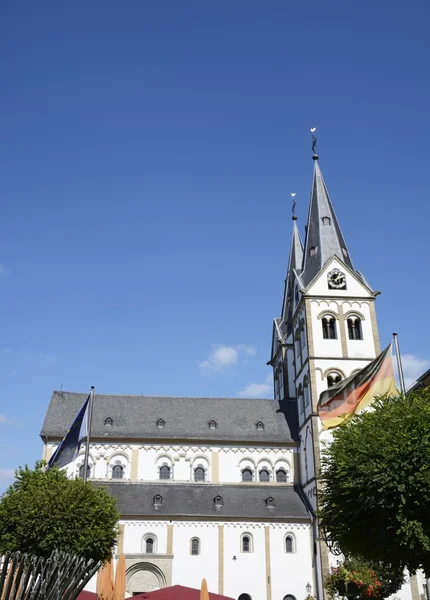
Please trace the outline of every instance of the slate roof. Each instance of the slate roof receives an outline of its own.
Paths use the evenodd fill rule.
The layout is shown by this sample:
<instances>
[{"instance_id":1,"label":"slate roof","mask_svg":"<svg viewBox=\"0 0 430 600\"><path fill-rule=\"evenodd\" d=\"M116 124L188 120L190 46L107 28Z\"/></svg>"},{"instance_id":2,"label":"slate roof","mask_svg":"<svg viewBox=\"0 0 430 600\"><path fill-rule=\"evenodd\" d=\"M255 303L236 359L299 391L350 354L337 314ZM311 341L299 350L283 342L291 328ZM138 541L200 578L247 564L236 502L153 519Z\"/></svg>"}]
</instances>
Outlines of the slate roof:
<instances>
[{"instance_id":1,"label":"slate roof","mask_svg":"<svg viewBox=\"0 0 430 600\"><path fill-rule=\"evenodd\" d=\"M320 271L325 263L335 255L354 271L353 265L349 255L345 241L318 164L318 157L314 154L314 171L310 204L307 223L304 256L301 276L306 287ZM324 225L322 220L325 216L330 219L329 224ZM317 248L316 254L310 256L309 252L311 248Z\"/></svg>"},{"instance_id":2,"label":"slate roof","mask_svg":"<svg viewBox=\"0 0 430 600\"><path fill-rule=\"evenodd\" d=\"M95 394L92 427L92 439L125 439L169 441L176 440L223 442L245 442L254 444L289 443L298 440L297 413L295 403L290 401L281 402L266 399L218 398L198 398L130 396ZM44 438L62 438L69 428L88 394L54 391L45 418L40 435ZM161 419L166 423L163 428L158 427L156 422ZM106 426L104 421L108 418L112 419L112 426ZM215 429L210 428L208 423L213 420L217 425ZM257 422L262 422L265 429L256 429Z\"/></svg>"},{"instance_id":3,"label":"slate roof","mask_svg":"<svg viewBox=\"0 0 430 600\"><path fill-rule=\"evenodd\" d=\"M156 517L196 517L269 520L291 520L310 521L309 513L294 486L288 485L267 486L256 484L243 484L221 485L189 483L185 484L178 484L173 482L163 483L126 483L111 482L97 484L108 489L111 494L117 498L119 509L122 516ZM214 497L221 496L224 504L220 510L215 509ZM154 498L157 494L162 497L162 504L157 510L154 506ZM269 497L274 499L274 508L268 508L265 501Z\"/></svg>"}]
</instances>

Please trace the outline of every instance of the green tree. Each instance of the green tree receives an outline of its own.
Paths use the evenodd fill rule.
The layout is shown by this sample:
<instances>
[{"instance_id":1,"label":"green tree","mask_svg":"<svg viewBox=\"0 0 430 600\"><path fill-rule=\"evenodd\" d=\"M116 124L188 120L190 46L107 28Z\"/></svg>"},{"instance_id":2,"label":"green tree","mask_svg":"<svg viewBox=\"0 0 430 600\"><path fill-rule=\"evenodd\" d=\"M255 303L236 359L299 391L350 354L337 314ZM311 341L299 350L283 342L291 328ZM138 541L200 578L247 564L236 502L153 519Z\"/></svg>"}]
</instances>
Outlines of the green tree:
<instances>
[{"instance_id":1,"label":"green tree","mask_svg":"<svg viewBox=\"0 0 430 600\"><path fill-rule=\"evenodd\" d=\"M322 482L320 518L323 527L344 553L363 556L367 559L389 564L395 570L406 566L412 574L420 567L430 574L430 388L405 396L378 399L373 406L373 410L357 415L349 424L333 429L333 442L323 450L321 478Z\"/></svg>"},{"instance_id":2,"label":"green tree","mask_svg":"<svg viewBox=\"0 0 430 600\"><path fill-rule=\"evenodd\" d=\"M119 514L115 499L104 489L78 479L69 479L64 471L54 468L44 471L44 462L37 462L34 471L27 467L16 470L16 480L0 498L0 555L7 551L18 551L31 553L47 558L54 549L68 552L82 557L105 561L109 559L118 536L118 524Z\"/></svg>"}]
</instances>

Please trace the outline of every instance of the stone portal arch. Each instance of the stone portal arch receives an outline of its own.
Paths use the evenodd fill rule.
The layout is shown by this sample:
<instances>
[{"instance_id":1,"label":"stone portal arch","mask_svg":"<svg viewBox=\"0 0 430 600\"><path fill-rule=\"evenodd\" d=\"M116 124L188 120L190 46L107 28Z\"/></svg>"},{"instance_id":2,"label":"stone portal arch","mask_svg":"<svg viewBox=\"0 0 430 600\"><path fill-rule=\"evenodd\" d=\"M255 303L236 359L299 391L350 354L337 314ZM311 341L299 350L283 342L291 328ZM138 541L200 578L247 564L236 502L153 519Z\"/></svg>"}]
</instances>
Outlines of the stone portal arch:
<instances>
[{"instance_id":1,"label":"stone portal arch","mask_svg":"<svg viewBox=\"0 0 430 600\"><path fill-rule=\"evenodd\" d=\"M126 595L130 596L139 592L149 592L157 589L166 587L167 583L166 578L162 570L157 565L145 561L136 563L128 568L126 572Z\"/></svg>"}]
</instances>

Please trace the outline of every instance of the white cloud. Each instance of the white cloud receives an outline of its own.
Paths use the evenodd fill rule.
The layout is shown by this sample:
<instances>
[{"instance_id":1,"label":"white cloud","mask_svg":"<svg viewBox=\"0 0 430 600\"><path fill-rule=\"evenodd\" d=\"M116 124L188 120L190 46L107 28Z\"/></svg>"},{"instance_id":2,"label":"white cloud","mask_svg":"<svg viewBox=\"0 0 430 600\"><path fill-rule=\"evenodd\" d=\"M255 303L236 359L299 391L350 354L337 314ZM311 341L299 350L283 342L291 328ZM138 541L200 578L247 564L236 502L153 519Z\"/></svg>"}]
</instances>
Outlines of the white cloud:
<instances>
[{"instance_id":1,"label":"white cloud","mask_svg":"<svg viewBox=\"0 0 430 600\"><path fill-rule=\"evenodd\" d=\"M250 383L243 389L239 392L239 396L245 398L265 398L273 395L273 390L272 375L268 374L264 382L262 383Z\"/></svg>"},{"instance_id":2,"label":"white cloud","mask_svg":"<svg viewBox=\"0 0 430 600\"><path fill-rule=\"evenodd\" d=\"M17 421L16 421L15 417L9 417L3 414L0 414L0 424L8 424L17 425Z\"/></svg>"},{"instance_id":3,"label":"white cloud","mask_svg":"<svg viewBox=\"0 0 430 600\"><path fill-rule=\"evenodd\" d=\"M405 381L406 390L427 370L430 368L430 360L424 359L419 358L412 354L405 354L401 356L402 360L402 363ZM397 364L394 358L394 363L396 374L397 376Z\"/></svg>"},{"instance_id":4,"label":"white cloud","mask_svg":"<svg viewBox=\"0 0 430 600\"><path fill-rule=\"evenodd\" d=\"M255 356L256 350L252 346L242 345L233 346L217 345L218 346L213 346L208 358L200 362L198 365L202 372L208 373L221 371L236 364L245 357Z\"/></svg>"},{"instance_id":5,"label":"white cloud","mask_svg":"<svg viewBox=\"0 0 430 600\"><path fill-rule=\"evenodd\" d=\"M0 468L0 482L8 482L13 480L14 479L15 471L11 469Z\"/></svg>"}]
</instances>

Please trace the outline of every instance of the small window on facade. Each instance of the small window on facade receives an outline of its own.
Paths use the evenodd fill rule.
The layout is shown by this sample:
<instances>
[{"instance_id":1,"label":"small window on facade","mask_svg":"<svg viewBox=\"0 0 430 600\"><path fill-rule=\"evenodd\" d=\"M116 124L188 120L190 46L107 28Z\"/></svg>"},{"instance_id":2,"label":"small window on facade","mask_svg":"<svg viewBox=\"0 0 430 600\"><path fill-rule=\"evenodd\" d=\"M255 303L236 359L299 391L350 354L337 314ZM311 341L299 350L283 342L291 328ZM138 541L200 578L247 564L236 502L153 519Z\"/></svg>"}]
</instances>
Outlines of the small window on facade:
<instances>
[{"instance_id":1,"label":"small window on facade","mask_svg":"<svg viewBox=\"0 0 430 600\"><path fill-rule=\"evenodd\" d=\"M266 469L262 469L259 473L259 481L262 482L269 482L270 480L270 474L268 470Z\"/></svg>"},{"instance_id":2,"label":"small window on facade","mask_svg":"<svg viewBox=\"0 0 430 600\"><path fill-rule=\"evenodd\" d=\"M324 226L329 226L331 224L331 220L330 217L322 217L322 222Z\"/></svg>"},{"instance_id":3,"label":"small window on facade","mask_svg":"<svg viewBox=\"0 0 430 600\"><path fill-rule=\"evenodd\" d=\"M283 469L278 469L276 472L276 481L279 483L284 483L288 482L287 472Z\"/></svg>"},{"instance_id":4,"label":"small window on facade","mask_svg":"<svg viewBox=\"0 0 430 600\"><path fill-rule=\"evenodd\" d=\"M160 428L164 428L165 424L164 420L160 419L157 422L157 427Z\"/></svg>"},{"instance_id":5,"label":"small window on facade","mask_svg":"<svg viewBox=\"0 0 430 600\"><path fill-rule=\"evenodd\" d=\"M112 469L112 478L117 479L122 479L124 476L124 470L122 466L120 465L114 465Z\"/></svg>"},{"instance_id":6,"label":"small window on facade","mask_svg":"<svg viewBox=\"0 0 430 600\"><path fill-rule=\"evenodd\" d=\"M79 476L82 480L84 476L84 465L81 465L79 469ZM87 478L89 478L90 477L91 469L90 465L88 465L87 470Z\"/></svg>"},{"instance_id":7,"label":"small window on facade","mask_svg":"<svg viewBox=\"0 0 430 600\"><path fill-rule=\"evenodd\" d=\"M273 497L270 497L266 499L266 503L267 507L275 507L275 502Z\"/></svg>"},{"instance_id":8,"label":"small window on facade","mask_svg":"<svg viewBox=\"0 0 430 600\"><path fill-rule=\"evenodd\" d=\"M223 498L220 496L218 496L214 498L214 503L215 507L222 507L223 505Z\"/></svg>"},{"instance_id":9,"label":"small window on facade","mask_svg":"<svg viewBox=\"0 0 430 600\"><path fill-rule=\"evenodd\" d=\"M257 422L256 426L257 430L264 430L264 426L263 422L259 421L260 422Z\"/></svg>"},{"instance_id":10,"label":"small window on facade","mask_svg":"<svg viewBox=\"0 0 430 600\"><path fill-rule=\"evenodd\" d=\"M362 334L361 319L356 316L352 316L347 319L348 330L349 340L363 340Z\"/></svg>"},{"instance_id":11,"label":"small window on facade","mask_svg":"<svg viewBox=\"0 0 430 600\"><path fill-rule=\"evenodd\" d=\"M348 258L349 256L348 252L346 248L342 248L342 252L344 256L344 257Z\"/></svg>"},{"instance_id":12,"label":"small window on facade","mask_svg":"<svg viewBox=\"0 0 430 600\"><path fill-rule=\"evenodd\" d=\"M342 379L341 375L338 373L334 372L327 375L327 381L328 387L332 387L339 383Z\"/></svg>"},{"instance_id":13,"label":"small window on facade","mask_svg":"<svg viewBox=\"0 0 430 600\"><path fill-rule=\"evenodd\" d=\"M285 539L285 552L288 553L293 553L294 551L294 541L292 536L291 535L287 535Z\"/></svg>"},{"instance_id":14,"label":"small window on facade","mask_svg":"<svg viewBox=\"0 0 430 600\"><path fill-rule=\"evenodd\" d=\"M160 469L160 479L164 479L167 480L171 478L171 470L169 466L165 465L162 465Z\"/></svg>"},{"instance_id":15,"label":"small window on facade","mask_svg":"<svg viewBox=\"0 0 430 600\"><path fill-rule=\"evenodd\" d=\"M154 539L150 537L146 539L146 553L148 554L152 554L154 551Z\"/></svg>"},{"instance_id":16,"label":"small window on facade","mask_svg":"<svg viewBox=\"0 0 430 600\"><path fill-rule=\"evenodd\" d=\"M251 550L251 541L250 536L246 535L242 537L242 552L250 552Z\"/></svg>"},{"instance_id":17,"label":"small window on facade","mask_svg":"<svg viewBox=\"0 0 430 600\"><path fill-rule=\"evenodd\" d=\"M245 482L252 482L253 480L253 473L251 469L247 468L245 468L242 472L242 481Z\"/></svg>"},{"instance_id":18,"label":"small window on facade","mask_svg":"<svg viewBox=\"0 0 430 600\"><path fill-rule=\"evenodd\" d=\"M113 423L113 422L112 418L109 417L105 419L105 426L108 427L112 427Z\"/></svg>"},{"instance_id":19,"label":"small window on facade","mask_svg":"<svg viewBox=\"0 0 430 600\"><path fill-rule=\"evenodd\" d=\"M193 538L191 541L191 555L199 555L200 553L200 542L198 538Z\"/></svg>"},{"instance_id":20,"label":"small window on facade","mask_svg":"<svg viewBox=\"0 0 430 600\"><path fill-rule=\"evenodd\" d=\"M311 247L309 250L309 256L316 256L318 252L318 247Z\"/></svg>"},{"instance_id":21,"label":"small window on facade","mask_svg":"<svg viewBox=\"0 0 430 600\"><path fill-rule=\"evenodd\" d=\"M328 315L323 317L322 318L323 339L337 339L336 330L336 319L332 316Z\"/></svg>"},{"instance_id":22,"label":"small window on facade","mask_svg":"<svg viewBox=\"0 0 430 600\"><path fill-rule=\"evenodd\" d=\"M209 428L212 429L216 429L217 427L217 423L213 420L209 422Z\"/></svg>"},{"instance_id":23,"label":"small window on facade","mask_svg":"<svg viewBox=\"0 0 430 600\"><path fill-rule=\"evenodd\" d=\"M155 495L153 499L153 504L155 508L158 508L162 506L162 496L160 495Z\"/></svg>"},{"instance_id":24,"label":"small window on facade","mask_svg":"<svg viewBox=\"0 0 430 600\"><path fill-rule=\"evenodd\" d=\"M204 468L200 466L198 466L194 471L194 481L197 482L204 482L206 477L206 474Z\"/></svg>"}]
</instances>

